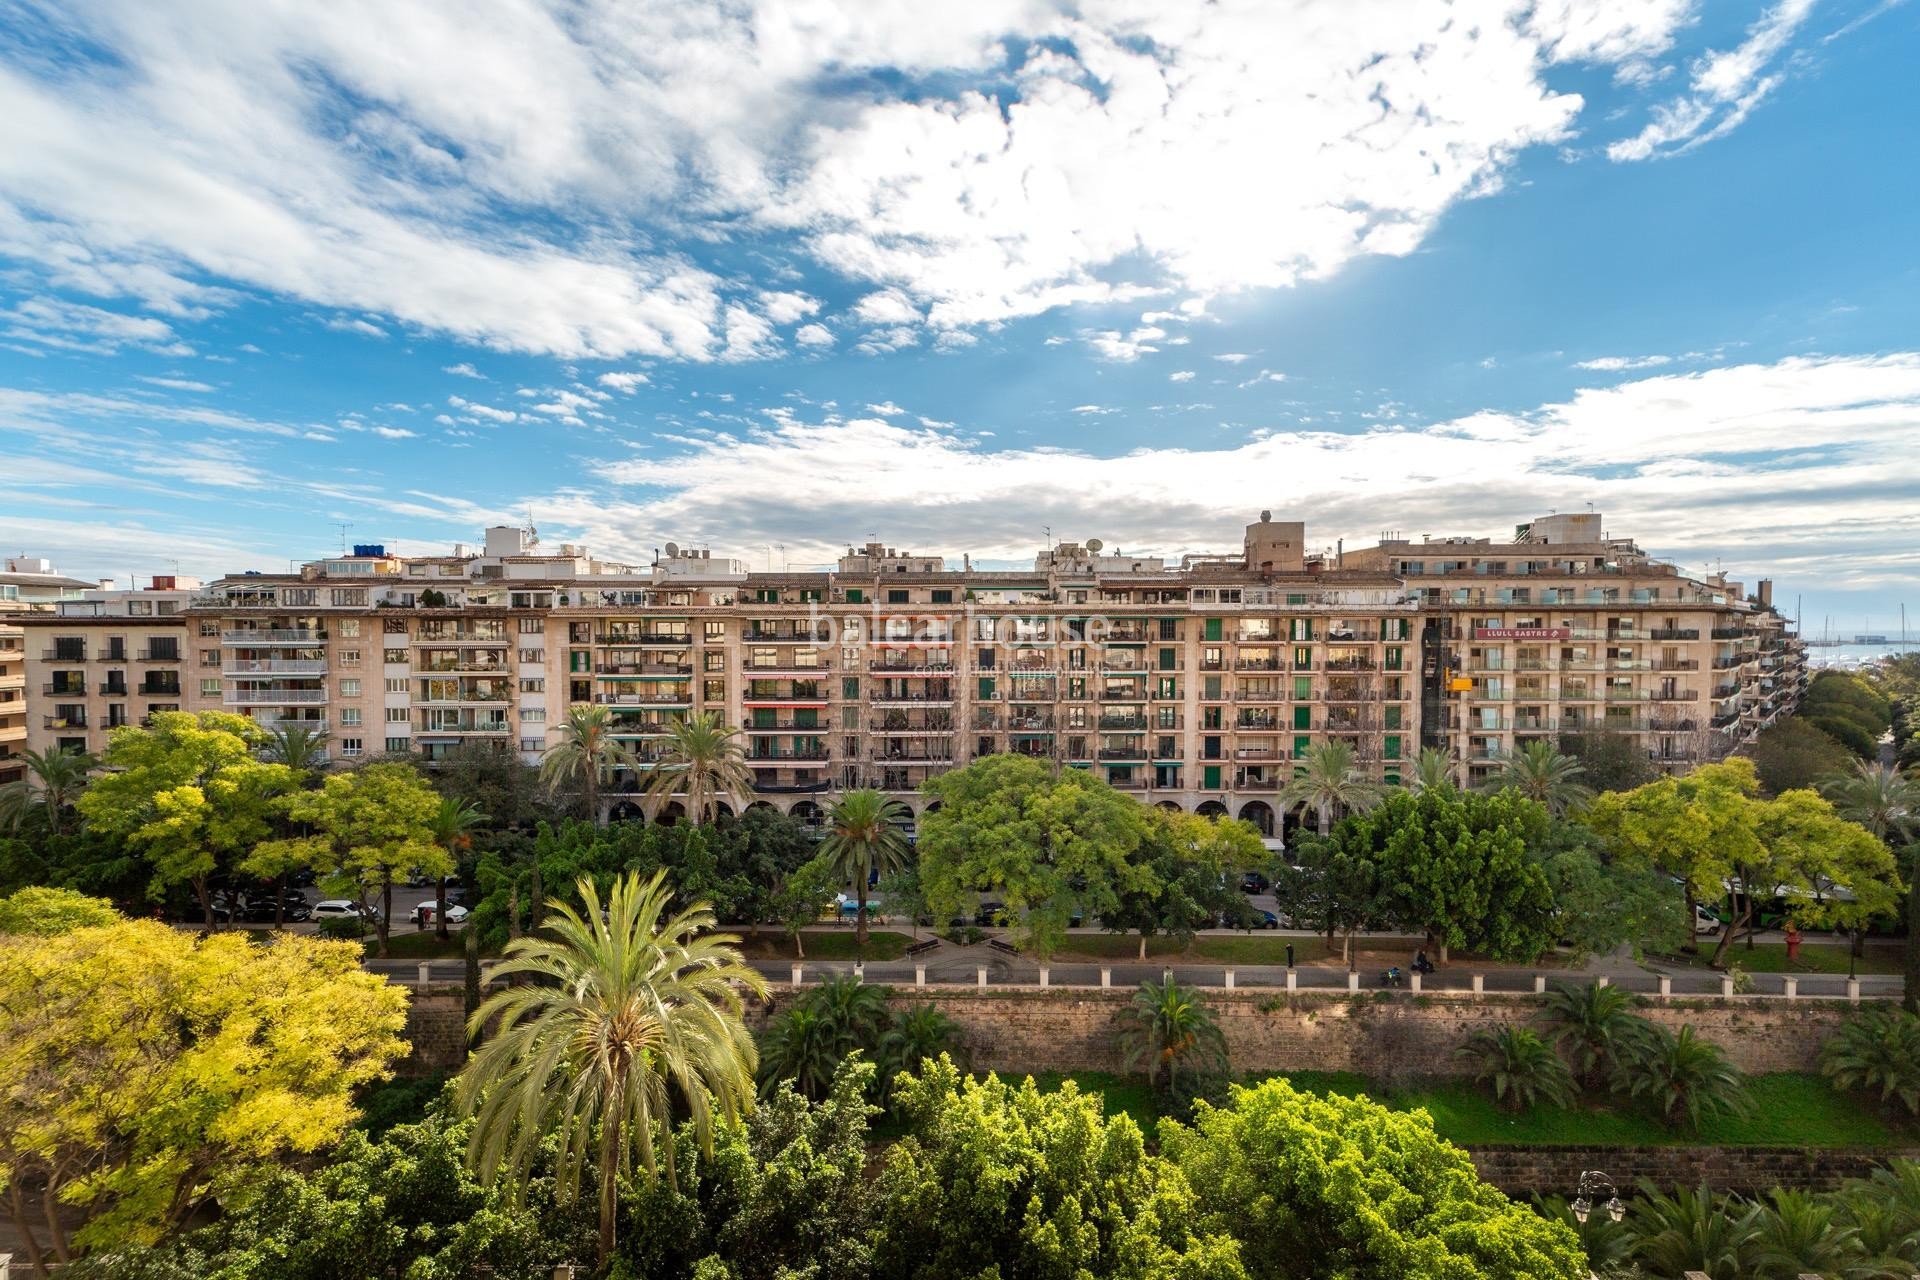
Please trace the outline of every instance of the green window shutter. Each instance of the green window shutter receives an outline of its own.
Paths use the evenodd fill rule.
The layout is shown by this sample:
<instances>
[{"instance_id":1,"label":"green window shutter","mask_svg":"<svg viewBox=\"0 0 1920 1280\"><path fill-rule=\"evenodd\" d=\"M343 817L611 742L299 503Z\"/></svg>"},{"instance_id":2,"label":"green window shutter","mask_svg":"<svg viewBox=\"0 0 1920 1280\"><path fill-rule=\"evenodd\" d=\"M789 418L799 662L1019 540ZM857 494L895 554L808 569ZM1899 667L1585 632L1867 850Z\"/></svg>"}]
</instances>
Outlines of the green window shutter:
<instances>
[{"instance_id":1,"label":"green window shutter","mask_svg":"<svg viewBox=\"0 0 1920 1280\"><path fill-rule=\"evenodd\" d=\"M1176 650L1168 648L1161 648L1158 655L1158 665L1160 670L1174 670L1178 669Z\"/></svg>"},{"instance_id":2,"label":"green window shutter","mask_svg":"<svg viewBox=\"0 0 1920 1280\"><path fill-rule=\"evenodd\" d=\"M1161 678L1158 682L1158 696L1167 699L1178 699L1178 684L1175 678Z\"/></svg>"},{"instance_id":3,"label":"green window shutter","mask_svg":"<svg viewBox=\"0 0 1920 1280\"><path fill-rule=\"evenodd\" d=\"M1294 706L1293 711L1293 727L1298 730L1312 728L1311 716L1313 709L1309 706Z\"/></svg>"},{"instance_id":4,"label":"green window shutter","mask_svg":"<svg viewBox=\"0 0 1920 1280\"><path fill-rule=\"evenodd\" d=\"M1385 708L1384 715L1384 728L1396 730L1402 728L1402 720L1403 708L1398 705L1390 705Z\"/></svg>"},{"instance_id":5,"label":"green window shutter","mask_svg":"<svg viewBox=\"0 0 1920 1280\"><path fill-rule=\"evenodd\" d=\"M864 595L862 589L854 588L849 588L846 592L846 601L853 604L864 603Z\"/></svg>"},{"instance_id":6,"label":"green window shutter","mask_svg":"<svg viewBox=\"0 0 1920 1280\"><path fill-rule=\"evenodd\" d=\"M1295 736L1293 743L1293 755L1297 759L1303 756L1311 749L1311 738L1303 736Z\"/></svg>"},{"instance_id":7,"label":"green window shutter","mask_svg":"<svg viewBox=\"0 0 1920 1280\"><path fill-rule=\"evenodd\" d=\"M1402 669L1403 649L1397 646L1392 646L1385 649L1384 664L1386 670L1398 670Z\"/></svg>"},{"instance_id":8,"label":"green window shutter","mask_svg":"<svg viewBox=\"0 0 1920 1280\"><path fill-rule=\"evenodd\" d=\"M979 677L978 682L978 696L983 699L993 699L996 691L996 683L994 677Z\"/></svg>"},{"instance_id":9,"label":"green window shutter","mask_svg":"<svg viewBox=\"0 0 1920 1280\"><path fill-rule=\"evenodd\" d=\"M1310 648L1297 646L1294 650L1294 666L1296 670L1310 670L1312 666L1312 652Z\"/></svg>"},{"instance_id":10,"label":"green window shutter","mask_svg":"<svg viewBox=\"0 0 1920 1280\"><path fill-rule=\"evenodd\" d=\"M1202 789L1209 790L1221 790L1221 766L1215 765L1208 765L1203 767L1203 778Z\"/></svg>"},{"instance_id":11,"label":"green window shutter","mask_svg":"<svg viewBox=\"0 0 1920 1280\"><path fill-rule=\"evenodd\" d=\"M1223 618L1207 618L1204 622L1204 639L1208 641L1219 641L1223 639Z\"/></svg>"},{"instance_id":12,"label":"green window shutter","mask_svg":"<svg viewBox=\"0 0 1920 1280\"><path fill-rule=\"evenodd\" d=\"M1223 689L1222 676L1206 676L1204 680L1204 697L1212 701L1221 698Z\"/></svg>"},{"instance_id":13,"label":"green window shutter","mask_svg":"<svg viewBox=\"0 0 1920 1280\"><path fill-rule=\"evenodd\" d=\"M820 727L816 719L817 709L807 708L805 709L797 709L795 713L795 727L810 730Z\"/></svg>"},{"instance_id":14,"label":"green window shutter","mask_svg":"<svg viewBox=\"0 0 1920 1280\"><path fill-rule=\"evenodd\" d=\"M1384 758L1390 760L1398 760L1401 755L1401 737L1397 735L1387 735L1384 740Z\"/></svg>"},{"instance_id":15,"label":"green window shutter","mask_svg":"<svg viewBox=\"0 0 1920 1280\"><path fill-rule=\"evenodd\" d=\"M757 708L752 711L754 728L772 728L776 722L776 711L771 708Z\"/></svg>"},{"instance_id":16,"label":"green window shutter","mask_svg":"<svg viewBox=\"0 0 1920 1280\"><path fill-rule=\"evenodd\" d=\"M1286 597L1286 604L1296 606L1306 604L1306 597L1305 593L1289 593Z\"/></svg>"},{"instance_id":17,"label":"green window shutter","mask_svg":"<svg viewBox=\"0 0 1920 1280\"><path fill-rule=\"evenodd\" d=\"M1308 676L1295 676L1293 683L1293 699L1300 701L1305 701L1312 698L1312 678Z\"/></svg>"},{"instance_id":18,"label":"green window shutter","mask_svg":"<svg viewBox=\"0 0 1920 1280\"><path fill-rule=\"evenodd\" d=\"M858 699L860 695L860 683L858 677L843 677L843 690L842 697L848 699Z\"/></svg>"},{"instance_id":19,"label":"green window shutter","mask_svg":"<svg viewBox=\"0 0 1920 1280\"><path fill-rule=\"evenodd\" d=\"M953 598L951 589L936 589L931 592L931 603L951 603Z\"/></svg>"},{"instance_id":20,"label":"green window shutter","mask_svg":"<svg viewBox=\"0 0 1920 1280\"><path fill-rule=\"evenodd\" d=\"M892 589L887 592L887 601L890 603L909 603L909 594L907 590L903 589Z\"/></svg>"}]
</instances>

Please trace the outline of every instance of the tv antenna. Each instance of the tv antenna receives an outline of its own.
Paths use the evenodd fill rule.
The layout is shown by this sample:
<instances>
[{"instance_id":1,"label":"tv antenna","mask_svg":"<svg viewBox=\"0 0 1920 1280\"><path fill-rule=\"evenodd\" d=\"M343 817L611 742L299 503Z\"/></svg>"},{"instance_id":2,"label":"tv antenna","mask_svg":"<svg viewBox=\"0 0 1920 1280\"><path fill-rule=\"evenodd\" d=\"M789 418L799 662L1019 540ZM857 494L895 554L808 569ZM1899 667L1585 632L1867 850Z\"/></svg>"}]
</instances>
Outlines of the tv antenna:
<instances>
[{"instance_id":1,"label":"tv antenna","mask_svg":"<svg viewBox=\"0 0 1920 1280\"><path fill-rule=\"evenodd\" d=\"M348 532L353 526L353 522L349 521L337 522L341 535L341 554L345 555L348 550Z\"/></svg>"}]
</instances>

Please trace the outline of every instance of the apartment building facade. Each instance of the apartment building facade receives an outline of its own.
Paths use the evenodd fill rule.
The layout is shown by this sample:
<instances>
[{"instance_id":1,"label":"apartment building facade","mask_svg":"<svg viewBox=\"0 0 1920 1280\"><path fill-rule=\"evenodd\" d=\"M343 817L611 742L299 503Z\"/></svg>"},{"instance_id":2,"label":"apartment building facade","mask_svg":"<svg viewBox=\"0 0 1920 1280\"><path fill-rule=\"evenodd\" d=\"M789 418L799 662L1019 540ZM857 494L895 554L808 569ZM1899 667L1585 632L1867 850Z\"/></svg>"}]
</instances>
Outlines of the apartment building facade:
<instances>
[{"instance_id":1,"label":"apartment building facade","mask_svg":"<svg viewBox=\"0 0 1920 1280\"><path fill-rule=\"evenodd\" d=\"M19 756L34 745L29 734L30 705L26 631L19 623L24 616L52 609L58 602L97 585L58 574L50 562L39 557L9 557L0 568L0 785L21 779L25 771Z\"/></svg>"},{"instance_id":2,"label":"apartment building facade","mask_svg":"<svg viewBox=\"0 0 1920 1280\"><path fill-rule=\"evenodd\" d=\"M1789 707L1797 689L1798 648L1779 617L1726 582L1690 580L1619 541L1584 542L1549 519L1510 543L1388 541L1366 551L1308 555L1303 525L1261 516L1236 554L1163 562L1066 542L1045 550L1028 571L983 571L874 544L849 551L830 572L763 572L674 546L648 567L599 562L578 546L544 549L522 529L489 529L484 545L441 557L400 557L370 545L284 575L247 574L216 581L185 608L184 704L322 727L341 759L403 751L430 761L476 741L537 761L573 703L605 705L639 765L615 785L614 812L631 815L640 774L661 758L671 720L709 711L741 729L759 803L817 822L834 792L864 785L891 791L919 813L926 779L988 753L1013 752L1090 770L1149 803L1247 818L1275 837L1285 826L1274 795L1314 743L1345 741L1369 774L1397 781L1423 745L1448 750L1463 780L1481 776L1532 736L1609 730L1673 769L1723 753Z\"/></svg>"},{"instance_id":3,"label":"apartment building facade","mask_svg":"<svg viewBox=\"0 0 1920 1280\"><path fill-rule=\"evenodd\" d=\"M18 618L25 635L25 676L34 706L26 727L29 745L36 750L67 749L97 754L104 750L112 728L139 723L155 712L183 709L187 705L186 626L184 611L197 592L196 580L158 577L145 589L115 590L109 587L83 589L45 609Z\"/></svg>"}]
</instances>

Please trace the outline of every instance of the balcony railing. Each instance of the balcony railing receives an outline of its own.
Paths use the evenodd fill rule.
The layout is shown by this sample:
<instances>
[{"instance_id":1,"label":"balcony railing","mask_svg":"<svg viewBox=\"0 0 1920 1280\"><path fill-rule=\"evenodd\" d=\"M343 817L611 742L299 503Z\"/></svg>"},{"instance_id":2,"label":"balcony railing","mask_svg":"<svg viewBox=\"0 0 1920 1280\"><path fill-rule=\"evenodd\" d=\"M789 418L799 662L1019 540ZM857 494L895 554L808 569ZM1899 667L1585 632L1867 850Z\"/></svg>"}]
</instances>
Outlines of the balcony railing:
<instances>
[{"instance_id":1,"label":"balcony railing","mask_svg":"<svg viewBox=\"0 0 1920 1280\"><path fill-rule=\"evenodd\" d=\"M47 696L61 696L82 697L86 696L86 686L84 682L75 684L64 684L48 683L43 685L43 694Z\"/></svg>"},{"instance_id":2,"label":"balcony railing","mask_svg":"<svg viewBox=\"0 0 1920 1280\"><path fill-rule=\"evenodd\" d=\"M247 687L243 688L229 688L224 691L222 699L224 705L233 706L306 705L326 702L328 695L325 689L268 689Z\"/></svg>"},{"instance_id":3,"label":"balcony railing","mask_svg":"<svg viewBox=\"0 0 1920 1280\"><path fill-rule=\"evenodd\" d=\"M42 662L73 663L83 663L88 659L85 649L60 648L43 650L41 656Z\"/></svg>"},{"instance_id":4,"label":"balcony railing","mask_svg":"<svg viewBox=\"0 0 1920 1280\"><path fill-rule=\"evenodd\" d=\"M896 691L886 692L875 690L870 696L870 701L876 704L909 703L951 703L954 699L953 693L934 690L920 691Z\"/></svg>"},{"instance_id":5,"label":"balcony railing","mask_svg":"<svg viewBox=\"0 0 1920 1280\"><path fill-rule=\"evenodd\" d=\"M138 687L138 693L144 696L177 697L181 695L181 687L177 682L171 683L142 682Z\"/></svg>"},{"instance_id":6,"label":"balcony railing","mask_svg":"<svg viewBox=\"0 0 1920 1280\"><path fill-rule=\"evenodd\" d=\"M244 659L228 658L222 664L223 674L229 676L319 676L327 673L328 665L324 659ZM439 668L426 668L432 671Z\"/></svg>"},{"instance_id":7,"label":"balcony railing","mask_svg":"<svg viewBox=\"0 0 1920 1280\"><path fill-rule=\"evenodd\" d=\"M43 717L43 727L50 730L65 729L83 729L87 727L87 716L83 713L68 715L51 715Z\"/></svg>"},{"instance_id":8,"label":"balcony railing","mask_svg":"<svg viewBox=\"0 0 1920 1280\"><path fill-rule=\"evenodd\" d=\"M288 645L310 645L325 642L328 633L324 629L302 628L262 628L222 632L222 645L249 646Z\"/></svg>"},{"instance_id":9,"label":"balcony railing","mask_svg":"<svg viewBox=\"0 0 1920 1280\"><path fill-rule=\"evenodd\" d=\"M178 662L182 659L179 650L175 649L145 649L138 651L137 660L141 662Z\"/></svg>"},{"instance_id":10,"label":"balcony railing","mask_svg":"<svg viewBox=\"0 0 1920 1280\"><path fill-rule=\"evenodd\" d=\"M913 735L940 734L950 734L956 731L956 726L949 722L944 723L935 721L917 724L888 722L887 720L869 721L869 731L878 734Z\"/></svg>"},{"instance_id":11,"label":"balcony railing","mask_svg":"<svg viewBox=\"0 0 1920 1280\"><path fill-rule=\"evenodd\" d=\"M1698 628L1679 628L1675 629L1651 629L1647 634L1649 640L1655 642L1684 641L1697 641L1700 637L1700 632Z\"/></svg>"},{"instance_id":12,"label":"balcony railing","mask_svg":"<svg viewBox=\"0 0 1920 1280\"><path fill-rule=\"evenodd\" d=\"M778 752L753 751L744 757L748 764L758 767L772 767L795 761L824 761L829 759L829 752L826 746L815 748L790 750Z\"/></svg>"}]
</instances>

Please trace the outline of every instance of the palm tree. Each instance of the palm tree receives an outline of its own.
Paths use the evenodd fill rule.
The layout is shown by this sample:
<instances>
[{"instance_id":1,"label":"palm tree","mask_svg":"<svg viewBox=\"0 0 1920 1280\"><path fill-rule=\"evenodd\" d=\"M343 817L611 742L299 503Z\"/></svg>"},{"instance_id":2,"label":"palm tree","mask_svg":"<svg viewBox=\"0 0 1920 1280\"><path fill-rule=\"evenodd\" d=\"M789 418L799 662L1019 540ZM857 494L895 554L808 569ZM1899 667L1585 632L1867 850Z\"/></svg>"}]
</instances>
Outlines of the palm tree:
<instances>
[{"instance_id":1,"label":"palm tree","mask_svg":"<svg viewBox=\"0 0 1920 1280\"><path fill-rule=\"evenodd\" d=\"M814 1101L826 1096L843 1055L828 1017L815 1007L797 1005L779 1014L769 1023L759 1042L761 1093L771 1095L783 1081L790 1081L800 1094Z\"/></svg>"},{"instance_id":2,"label":"palm tree","mask_svg":"<svg viewBox=\"0 0 1920 1280\"><path fill-rule=\"evenodd\" d=\"M1384 787L1356 769L1353 749L1344 742L1332 741L1311 746L1302 758L1300 766L1276 797L1285 809L1302 803L1312 806L1317 814L1319 832L1324 835L1330 831L1334 810L1339 809L1362 811L1375 807L1384 797Z\"/></svg>"},{"instance_id":3,"label":"palm tree","mask_svg":"<svg viewBox=\"0 0 1920 1280\"><path fill-rule=\"evenodd\" d=\"M1590 983L1556 986L1547 996L1544 1016L1551 1030L1553 1043L1569 1057L1573 1069L1589 1087L1596 1085L1649 1040L1653 1024L1633 1012L1634 996L1622 987Z\"/></svg>"},{"instance_id":4,"label":"palm tree","mask_svg":"<svg viewBox=\"0 0 1920 1280\"><path fill-rule=\"evenodd\" d=\"M488 978L524 975L533 981L495 992L468 1019L469 1036L494 1030L461 1077L458 1098L463 1113L477 1116L467 1160L486 1183L508 1170L508 1197L517 1202L527 1184L530 1166L549 1136L557 1139L556 1191L564 1201L577 1196L583 1166L594 1161L599 1191L599 1260L603 1268L615 1245L616 1180L630 1169L635 1147L649 1176L657 1175L656 1148L670 1185L677 1185L671 1124L675 1108L688 1118L701 1149L710 1153L715 1113L730 1121L750 1107L757 1050L743 1022L743 991L765 998L765 982L741 957L734 935L711 932L716 916L704 901L668 917L672 894L663 869L644 882L635 872L616 881L604 907L591 879L578 881L582 912L557 899L550 902L544 934L514 939Z\"/></svg>"},{"instance_id":5,"label":"palm tree","mask_svg":"<svg viewBox=\"0 0 1920 1280\"><path fill-rule=\"evenodd\" d=\"M1407 786L1415 792L1455 788L1452 760L1446 751L1436 748L1423 748L1416 756Z\"/></svg>"},{"instance_id":6,"label":"palm tree","mask_svg":"<svg viewBox=\"0 0 1920 1280\"><path fill-rule=\"evenodd\" d=\"M892 1079L900 1073L917 1071L923 1061L947 1054L959 1060L963 1067L967 1056L957 1025L934 1005L922 1005L900 1016L881 1041L880 1054L885 1076L881 1083L883 1093L891 1093Z\"/></svg>"},{"instance_id":7,"label":"palm tree","mask_svg":"<svg viewBox=\"0 0 1920 1280\"><path fill-rule=\"evenodd\" d=\"M1677 1035L1656 1027L1648 1043L1622 1065L1618 1082L1630 1096L1648 1095L1668 1125L1697 1131L1703 1120L1721 1114L1744 1112L1747 1102L1744 1080L1719 1045L1698 1037L1691 1025L1682 1027Z\"/></svg>"},{"instance_id":8,"label":"palm tree","mask_svg":"<svg viewBox=\"0 0 1920 1280\"><path fill-rule=\"evenodd\" d=\"M828 814L829 833L822 841L820 851L843 879L851 878L855 884L857 908L856 945L863 950L868 938L867 887L874 874L891 874L905 868L912 854L896 823L910 815L905 805L876 789L861 789L847 792Z\"/></svg>"},{"instance_id":9,"label":"palm tree","mask_svg":"<svg viewBox=\"0 0 1920 1280\"><path fill-rule=\"evenodd\" d=\"M1484 783L1484 789L1495 792L1509 788L1544 805L1552 816L1558 817L1583 809L1593 796L1592 789L1577 780L1585 773L1585 768L1576 758L1562 753L1549 741L1537 739L1526 744L1516 753L1507 758L1502 769Z\"/></svg>"},{"instance_id":10,"label":"palm tree","mask_svg":"<svg viewBox=\"0 0 1920 1280\"><path fill-rule=\"evenodd\" d=\"M458 855L472 848L472 830L487 820L487 816L471 803L452 797L442 797L437 809L428 822L434 842L457 861ZM439 877L436 882L435 931L437 937L443 940L449 936L447 925L447 877Z\"/></svg>"},{"instance_id":11,"label":"palm tree","mask_svg":"<svg viewBox=\"0 0 1920 1280\"><path fill-rule=\"evenodd\" d=\"M1734 1197L1717 1195L1704 1185L1697 1190L1681 1189L1667 1196L1645 1181L1633 1203L1630 1226L1636 1237L1632 1252L1651 1275L1679 1276L1691 1271L1703 1272L1713 1280L1736 1280L1745 1275L1745 1256L1757 1229L1757 1212Z\"/></svg>"},{"instance_id":12,"label":"palm tree","mask_svg":"<svg viewBox=\"0 0 1920 1280\"><path fill-rule=\"evenodd\" d=\"M1833 1198L1805 1191L1776 1188L1770 1194L1770 1202L1756 1206L1753 1234L1747 1246L1748 1274L1760 1280L1795 1280L1804 1275L1836 1275L1848 1273L1854 1263L1863 1259L1858 1229L1845 1220L1843 1206ZM1910 1266L1900 1268L1901 1273L1912 1274Z\"/></svg>"},{"instance_id":13,"label":"palm tree","mask_svg":"<svg viewBox=\"0 0 1920 1280\"><path fill-rule=\"evenodd\" d=\"M609 707L595 704L572 704L560 729L560 739L545 749L539 774L543 785L556 797L565 789L578 789L592 824L600 824L599 799L601 787L616 768L634 764L630 750L613 735L613 719Z\"/></svg>"},{"instance_id":14,"label":"palm tree","mask_svg":"<svg viewBox=\"0 0 1920 1280\"><path fill-rule=\"evenodd\" d=\"M1150 1085L1159 1085L1164 1071L1166 1090L1176 1090L1183 1069L1198 1075L1226 1069L1227 1059L1225 1040L1214 1016L1193 989L1180 986L1170 978L1161 983L1145 980L1121 1015L1120 1041L1130 1069L1145 1061Z\"/></svg>"},{"instance_id":15,"label":"palm tree","mask_svg":"<svg viewBox=\"0 0 1920 1280\"><path fill-rule=\"evenodd\" d=\"M753 789L753 778L740 750L740 728L724 726L717 713L708 712L670 722L666 758L653 769L645 789L649 816L657 816L677 791L683 794L687 818L697 825L707 821L720 798L729 799L738 813Z\"/></svg>"},{"instance_id":16,"label":"palm tree","mask_svg":"<svg viewBox=\"0 0 1920 1280\"><path fill-rule=\"evenodd\" d=\"M1570 1071L1551 1045L1525 1026L1478 1031L1457 1052L1457 1056L1472 1061L1474 1081L1489 1085L1496 1102L1517 1113L1541 1102L1563 1107L1573 1096L1573 1081Z\"/></svg>"},{"instance_id":17,"label":"palm tree","mask_svg":"<svg viewBox=\"0 0 1920 1280\"><path fill-rule=\"evenodd\" d=\"M1920 1115L1920 1017L1899 1008L1859 1013L1845 1021L1821 1049L1821 1071L1842 1090L1877 1093L1883 1107L1897 1099L1910 1115Z\"/></svg>"},{"instance_id":18,"label":"palm tree","mask_svg":"<svg viewBox=\"0 0 1920 1280\"><path fill-rule=\"evenodd\" d=\"M326 768L329 733L311 724L284 719L271 725L260 747L260 755L265 761L287 766L300 778L302 785Z\"/></svg>"},{"instance_id":19,"label":"palm tree","mask_svg":"<svg viewBox=\"0 0 1920 1280\"><path fill-rule=\"evenodd\" d=\"M1840 816L1864 827L1878 838L1888 841L1908 841L1920 827L1920 782L1890 766L1868 761L1857 761L1855 773L1834 775L1821 781L1817 787L1833 804Z\"/></svg>"},{"instance_id":20,"label":"palm tree","mask_svg":"<svg viewBox=\"0 0 1920 1280\"><path fill-rule=\"evenodd\" d=\"M25 777L0 787L0 824L17 831L31 813L41 812L50 835L63 835L63 818L85 788L90 772L98 763L92 755L67 748L56 748L43 751L27 750L18 756L25 769Z\"/></svg>"}]
</instances>

